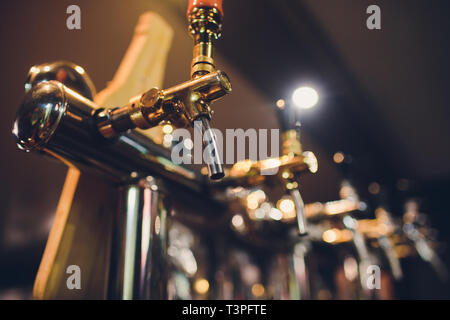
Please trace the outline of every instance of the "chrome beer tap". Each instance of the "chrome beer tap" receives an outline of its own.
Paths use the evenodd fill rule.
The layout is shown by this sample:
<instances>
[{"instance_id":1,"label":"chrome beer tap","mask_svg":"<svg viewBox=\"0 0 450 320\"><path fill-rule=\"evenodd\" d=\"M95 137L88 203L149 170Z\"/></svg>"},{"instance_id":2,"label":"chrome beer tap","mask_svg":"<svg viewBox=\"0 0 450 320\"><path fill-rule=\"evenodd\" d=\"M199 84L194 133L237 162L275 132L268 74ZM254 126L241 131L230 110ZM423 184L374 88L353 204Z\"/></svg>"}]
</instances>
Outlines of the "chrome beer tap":
<instances>
[{"instance_id":1,"label":"chrome beer tap","mask_svg":"<svg viewBox=\"0 0 450 320\"><path fill-rule=\"evenodd\" d=\"M192 69L191 80L167 89L152 88L143 94L133 98L125 106L117 108L101 108L91 101L92 94L84 96L75 90L84 90L88 85L81 87L66 87L56 73L54 77L42 79L47 81L40 81L40 72L35 75L31 71L29 79L36 79L35 84L27 87L28 91L16 118L13 129L13 133L20 148L27 150L37 149L65 157L77 151L84 155L86 148L94 143L93 149L97 149L103 145L110 145L110 141L115 141L128 131L135 128L148 129L161 124L170 123L176 127L194 126L195 121L201 121L205 159L211 179L216 180L223 177L223 170L215 135L209 124L212 114L211 103L231 92L231 84L229 78L223 71L215 71L212 58L212 40L220 36L222 14L221 1L190 1L188 14L190 25L189 30L196 40ZM114 164L121 167L127 164ZM209 49L201 50L205 46ZM70 145L72 142L76 147Z\"/></svg>"},{"instance_id":2,"label":"chrome beer tap","mask_svg":"<svg viewBox=\"0 0 450 320\"><path fill-rule=\"evenodd\" d=\"M172 159L169 151L134 129L148 129L161 124L169 123L176 127L195 126L197 120L202 123L204 154L211 179L219 179L224 175L216 139L209 123L213 113L210 104L232 91L230 81L224 72L215 69L212 59L212 40L218 38L221 28L222 11L219 1L207 2L191 1L189 8L190 32L195 35L197 31L209 34L199 42L208 48L206 56L197 46L194 52L193 70L190 80L167 89L153 88L138 96L130 99L123 107L107 108L94 103L95 90L82 67L68 63L56 63L33 67L30 71L26 85L26 94L15 119L12 131L18 145L22 150L43 152L84 173L94 171L92 175L113 188L119 189L118 197L112 197L104 200L118 208L112 231L110 271L105 270L109 276L107 297L118 299L153 298L166 298L167 273L165 269L167 262L167 216L171 211L171 202L164 199L177 196L198 196L203 209L211 207L222 209L205 191L208 185L200 171L187 165L181 165ZM199 57L210 57L207 61ZM213 15L215 22L209 20Z\"/></svg>"},{"instance_id":3,"label":"chrome beer tap","mask_svg":"<svg viewBox=\"0 0 450 320\"><path fill-rule=\"evenodd\" d=\"M425 261L429 263L434 270L441 281L446 282L449 277L449 273L445 264L432 246L430 241L423 230L427 228L421 218L422 215L419 211L419 203L413 199L406 202L405 207L405 212L403 216L403 231L407 237L413 244L419 256Z\"/></svg>"}]
</instances>

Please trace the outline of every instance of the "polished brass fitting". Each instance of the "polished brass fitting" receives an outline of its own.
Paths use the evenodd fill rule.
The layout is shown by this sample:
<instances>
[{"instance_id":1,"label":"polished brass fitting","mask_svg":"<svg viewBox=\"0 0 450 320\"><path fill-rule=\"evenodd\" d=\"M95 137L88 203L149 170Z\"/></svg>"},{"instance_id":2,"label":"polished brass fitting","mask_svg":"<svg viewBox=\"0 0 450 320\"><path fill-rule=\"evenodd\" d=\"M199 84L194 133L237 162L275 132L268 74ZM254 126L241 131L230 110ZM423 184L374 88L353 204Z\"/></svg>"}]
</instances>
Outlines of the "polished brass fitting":
<instances>
[{"instance_id":1,"label":"polished brass fitting","mask_svg":"<svg viewBox=\"0 0 450 320\"><path fill-rule=\"evenodd\" d=\"M214 72L215 68L213 57L213 41L218 39L221 35L222 27L221 20L222 22L222 17L220 13L216 8L210 7L197 7L192 10L188 16L189 32L194 40L193 59L191 65L191 78L194 78L203 75L207 73Z\"/></svg>"},{"instance_id":2,"label":"polished brass fitting","mask_svg":"<svg viewBox=\"0 0 450 320\"><path fill-rule=\"evenodd\" d=\"M177 127L186 127L193 124L194 121L201 117L211 119L211 112L210 104L216 100L231 92L231 84L229 78L224 72L216 71L164 90L153 88L141 95L131 99L129 103L123 107L119 108L104 110L99 115L98 129L104 137L109 138L131 129L137 128L144 129L149 129L162 123L169 122Z\"/></svg>"}]
</instances>

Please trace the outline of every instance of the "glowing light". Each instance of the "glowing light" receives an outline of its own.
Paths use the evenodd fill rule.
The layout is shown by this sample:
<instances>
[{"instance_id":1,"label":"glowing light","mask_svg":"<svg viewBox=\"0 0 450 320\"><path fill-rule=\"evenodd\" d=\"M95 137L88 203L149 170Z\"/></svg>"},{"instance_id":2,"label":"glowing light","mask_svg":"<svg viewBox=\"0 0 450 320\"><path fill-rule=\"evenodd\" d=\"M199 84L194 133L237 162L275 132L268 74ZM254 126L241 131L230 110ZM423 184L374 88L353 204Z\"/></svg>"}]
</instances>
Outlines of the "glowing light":
<instances>
[{"instance_id":1,"label":"glowing light","mask_svg":"<svg viewBox=\"0 0 450 320\"><path fill-rule=\"evenodd\" d=\"M325 203L325 208L324 210L327 215L334 215L352 211L358 209L358 205L359 204L354 201L348 199L345 199L341 200L332 201Z\"/></svg>"},{"instance_id":2,"label":"glowing light","mask_svg":"<svg viewBox=\"0 0 450 320\"><path fill-rule=\"evenodd\" d=\"M173 138L174 137L170 134L166 134L165 136L164 134L164 141L171 142L172 142Z\"/></svg>"},{"instance_id":3,"label":"glowing light","mask_svg":"<svg viewBox=\"0 0 450 320\"><path fill-rule=\"evenodd\" d=\"M209 288L209 283L206 279L200 278L195 281L194 286L195 291L200 294L205 294L208 292Z\"/></svg>"},{"instance_id":4,"label":"glowing light","mask_svg":"<svg viewBox=\"0 0 450 320\"><path fill-rule=\"evenodd\" d=\"M206 167L202 167L200 171L202 175L208 175L209 173L208 168Z\"/></svg>"},{"instance_id":5,"label":"glowing light","mask_svg":"<svg viewBox=\"0 0 450 320\"><path fill-rule=\"evenodd\" d=\"M333 243L337 241L339 237L340 230L333 228L335 229L331 229L327 230L324 232L322 237L325 242L329 243Z\"/></svg>"},{"instance_id":6,"label":"glowing light","mask_svg":"<svg viewBox=\"0 0 450 320\"><path fill-rule=\"evenodd\" d=\"M85 73L85 70L80 66L76 66L75 69L78 73L83 74Z\"/></svg>"},{"instance_id":7,"label":"glowing light","mask_svg":"<svg viewBox=\"0 0 450 320\"><path fill-rule=\"evenodd\" d=\"M32 73L38 73L40 71L39 68L38 68L34 66L32 67L31 67L29 72Z\"/></svg>"},{"instance_id":8,"label":"glowing light","mask_svg":"<svg viewBox=\"0 0 450 320\"><path fill-rule=\"evenodd\" d=\"M248 200L247 198L247 207L252 210L257 209L259 204L257 200L253 198L249 198Z\"/></svg>"},{"instance_id":9,"label":"glowing light","mask_svg":"<svg viewBox=\"0 0 450 320\"><path fill-rule=\"evenodd\" d=\"M254 210L258 208L259 204L265 200L266 198L265 192L261 190L257 190L255 191L250 193L247 197L247 207L252 210Z\"/></svg>"},{"instance_id":10,"label":"glowing light","mask_svg":"<svg viewBox=\"0 0 450 320\"><path fill-rule=\"evenodd\" d=\"M269 202L266 202L262 203L260 207L263 211L265 215L269 215L270 211L272 207L272 206Z\"/></svg>"},{"instance_id":11,"label":"glowing light","mask_svg":"<svg viewBox=\"0 0 450 320\"><path fill-rule=\"evenodd\" d=\"M247 159L247 160L240 161L234 164L230 172L230 175L233 176L239 176L243 174L246 174L251 168L253 164L253 162L252 161Z\"/></svg>"},{"instance_id":12,"label":"glowing light","mask_svg":"<svg viewBox=\"0 0 450 320\"><path fill-rule=\"evenodd\" d=\"M338 164L342 163L344 160L344 154L341 152L336 152L333 156L333 161Z\"/></svg>"},{"instance_id":13,"label":"glowing light","mask_svg":"<svg viewBox=\"0 0 450 320\"><path fill-rule=\"evenodd\" d=\"M276 103L276 106L281 109L283 109L285 106L285 101L283 99L279 99Z\"/></svg>"},{"instance_id":14,"label":"glowing light","mask_svg":"<svg viewBox=\"0 0 450 320\"><path fill-rule=\"evenodd\" d=\"M277 208L283 213L283 217L286 218L292 218L296 216L295 211L295 206L294 202L290 199L286 198L282 199L280 199L277 203Z\"/></svg>"},{"instance_id":15,"label":"glowing light","mask_svg":"<svg viewBox=\"0 0 450 320\"><path fill-rule=\"evenodd\" d=\"M173 132L173 128L172 125L168 124L164 125L162 129L163 133L168 134L172 133Z\"/></svg>"},{"instance_id":16,"label":"glowing light","mask_svg":"<svg viewBox=\"0 0 450 320\"><path fill-rule=\"evenodd\" d=\"M344 274L347 280L352 281L356 280L356 279L358 276L358 264L356 260L352 257L346 257L344 261Z\"/></svg>"},{"instance_id":17,"label":"glowing light","mask_svg":"<svg viewBox=\"0 0 450 320\"><path fill-rule=\"evenodd\" d=\"M173 137L171 134L165 134L163 138L163 146L167 148L168 148L172 145Z\"/></svg>"},{"instance_id":18,"label":"glowing light","mask_svg":"<svg viewBox=\"0 0 450 320\"><path fill-rule=\"evenodd\" d=\"M134 171L133 172L132 171L130 175L133 179L134 178L138 177L138 173Z\"/></svg>"},{"instance_id":19,"label":"glowing light","mask_svg":"<svg viewBox=\"0 0 450 320\"><path fill-rule=\"evenodd\" d=\"M158 215L155 220L155 232L158 236L160 233L161 225L160 218Z\"/></svg>"},{"instance_id":20,"label":"glowing light","mask_svg":"<svg viewBox=\"0 0 450 320\"><path fill-rule=\"evenodd\" d=\"M316 173L318 170L318 163L317 159L313 153L309 151L305 151L304 153L303 151L304 162L308 165L310 173Z\"/></svg>"},{"instance_id":21,"label":"glowing light","mask_svg":"<svg viewBox=\"0 0 450 320\"><path fill-rule=\"evenodd\" d=\"M258 219L263 219L265 217L265 213L263 209L259 208L255 210L255 217Z\"/></svg>"},{"instance_id":22,"label":"glowing light","mask_svg":"<svg viewBox=\"0 0 450 320\"><path fill-rule=\"evenodd\" d=\"M237 214L233 216L232 221L231 221L233 226L238 229L242 227L244 223L243 217L242 216Z\"/></svg>"},{"instance_id":23,"label":"glowing light","mask_svg":"<svg viewBox=\"0 0 450 320\"><path fill-rule=\"evenodd\" d=\"M275 158L271 159L268 159L261 162L261 170L264 170L276 168L280 166L281 164L280 160Z\"/></svg>"},{"instance_id":24,"label":"glowing light","mask_svg":"<svg viewBox=\"0 0 450 320\"><path fill-rule=\"evenodd\" d=\"M273 219L278 221L282 219L283 215L281 211L275 208L272 208L270 211L269 216Z\"/></svg>"},{"instance_id":25,"label":"glowing light","mask_svg":"<svg viewBox=\"0 0 450 320\"><path fill-rule=\"evenodd\" d=\"M260 297L264 295L265 289L263 285L259 283L257 283L253 285L251 290L253 295L256 297Z\"/></svg>"},{"instance_id":26,"label":"glowing light","mask_svg":"<svg viewBox=\"0 0 450 320\"><path fill-rule=\"evenodd\" d=\"M290 182L286 184L286 188L290 190L294 189L298 187L298 183L296 182Z\"/></svg>"},{"instance_id":27,"label":"glowing light","mask_svg":"<svg viewBox=\"0 0 450 320\"><path fill-rule=\"evenodd\" d=\"M319 99L319 96L316 90L310 87L301 87L297 89L293 92L292 99L294 103L294 104L300 108L304 109L308 109L314 107L317 103Z\"/></svg>"}]
</instances>

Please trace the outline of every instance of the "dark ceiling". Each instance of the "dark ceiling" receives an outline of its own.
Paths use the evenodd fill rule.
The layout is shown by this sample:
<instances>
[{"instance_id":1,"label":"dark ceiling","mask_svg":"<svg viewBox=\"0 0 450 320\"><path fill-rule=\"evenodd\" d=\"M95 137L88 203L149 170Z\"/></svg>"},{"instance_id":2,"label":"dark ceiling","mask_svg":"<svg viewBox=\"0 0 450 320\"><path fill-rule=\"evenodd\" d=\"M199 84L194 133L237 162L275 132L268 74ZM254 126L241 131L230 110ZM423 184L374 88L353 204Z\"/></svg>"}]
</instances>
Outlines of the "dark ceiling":
<instances>
[{"instance_id":1,"label":"dark ceiling","mask_svg":"<svg viewBox=\"0 0 450 320\"><path fill-rule=\"evenodd\" d=\"M311 84L320 90L322 100L319 107L301 115L305 129L331 153L340 150L354 155L358 177L367 180L379 180L389 183L401 177L421 180L448 179L450 175L450 111L448 104L450 93L447 87L449 71L449 41L450 21L447 16L450 9L449 1L434 1L406 0L390 1L342 0L338 1L322 0L286 0L268 1L249 0L245 1L225 1L225 32L218 48L273 101L281 97L289 97L294 87L303 83ZM375 2L381 9L382 30L370 30L366 29L366 8Z\"/></svg>"}]
</instances>

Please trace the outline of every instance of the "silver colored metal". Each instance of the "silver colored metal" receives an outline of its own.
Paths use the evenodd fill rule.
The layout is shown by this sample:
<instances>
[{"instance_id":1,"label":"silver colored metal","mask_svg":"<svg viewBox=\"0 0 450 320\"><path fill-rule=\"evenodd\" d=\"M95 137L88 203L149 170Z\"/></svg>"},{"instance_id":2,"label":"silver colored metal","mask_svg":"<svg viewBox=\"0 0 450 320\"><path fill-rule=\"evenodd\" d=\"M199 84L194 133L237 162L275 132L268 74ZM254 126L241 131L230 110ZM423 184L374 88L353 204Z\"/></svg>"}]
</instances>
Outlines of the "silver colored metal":
<instances>
[{"instance_id":1,"label":"silver colored metal","mask_svg":"<svg viewBox=\"0 0 450 320\"><path fill-rule=\"evenodd\" d=\"M217 144L217 138L214 132L211 128L209 122L205 117L201 117L203 132L199 132L203 135L204 154L206 158L205 161L208 167L209 177L213 180L218 180L224 177L224 172L219 152L220 149ZM199 129L196 125L195 129Z\"/></svg>"},{"instance_id":2,"label":"silver colored metal","mask_svg":"<svg viewBox=\"0 0 450 320\"><path fill-rule=\"evenodd\" d=\"M136 171L143 175L157 175L167 177L171 180L197 191L203 190L204 177L198 172L189 167L176 164L171 161L170 152L144 136L134 131L127 132L115 139L106 139L98 132L97 123L102 119L101 109L91 101L56 81L48 81L36 84L26 95L22 104L17 113L13 128L13 134L20 149L28 151L34 150L42 151L79 166L96 169L116 180L128 180L131 172Z\"/></svg>"},{"instance_id":3,"label":"silver colored metal","mask_svg":"<svg viewBox=\"0 0 450 320\"><path fill-rule=\"evenodd\" d=\"M388 237L383 235L377 239L379 243L381 248L384 252L386 256L393 276L396 281L400 281L403 277L403 273L399 258Z\"/></svg>"},{"instance_id":4,"label":"silver colored metal","mask_svg":"<svg viewBox=\"0 0 450 320\"><path fill-rule=\"evenodd\" d=\"M368 273L367 274L368 267L372 265L372 260L363 234L357 230L357 220L348 215L343 218L343 222L346 228L352 231L353 235L352 241L357 253L358 259L358 267L362 298L367 299L371 299L371 292L367 285Z\"/></svg>"},{"instance_id":5,"label":"silver colored metal","mask_svg":"<svg viewBox=\"0 0 450 320\"><path fill-rule=\"evenodd\" d=\"M66 101L64 89L62 84L56 81L49 81L37 85L31 89L25 97L21 107L18 111L12 132L20 149L28 151L38 149L48 142L57 128L66 110Z\"/></svg>"},{"instance_id":6,"label":"silver colored metal","mask_svg":"<svg viewBox=\"0 0 450 320\"><path fill-rule=\"evenodd\" d=\"M299 235L307 235L307 227L306 214L304 208L304 203L299 190L297 188L295 189L290 190L290 194L292 197L295 205L296 211L297 220L298 228Z\"/></svg>"},{"instance_id":7,"label":"silver colored metal","mask_svg":"<svg viewBox=\"0 0 450 320\"><path fill-rule=\"evenodd\" d=\"M168 268L167 263L168 227L167 220L169 209L166 203L161 183L156 181L153 177L147 177L122 188L120 199L121 204L116 223L113 241L111 267L109 280L108 298L128 300L135 299L167 299Z\"/></svg>"},{"instance_id":8,"label":"silver colored metal","mask_svg":"<svg viewBox=\"0 0 450 320\"><path fill-rule=\"evenodd\" d=\"M74 63L65 61L57 61L55 62L45 63L40 65L36 65L30 68L25 85L25 90L27 92L38 83L54 80L59 81L67 87L77 92L88 99L92 100L96 93L95 87L91 79L82 67Z\"/></svg>"}]
</instances>

